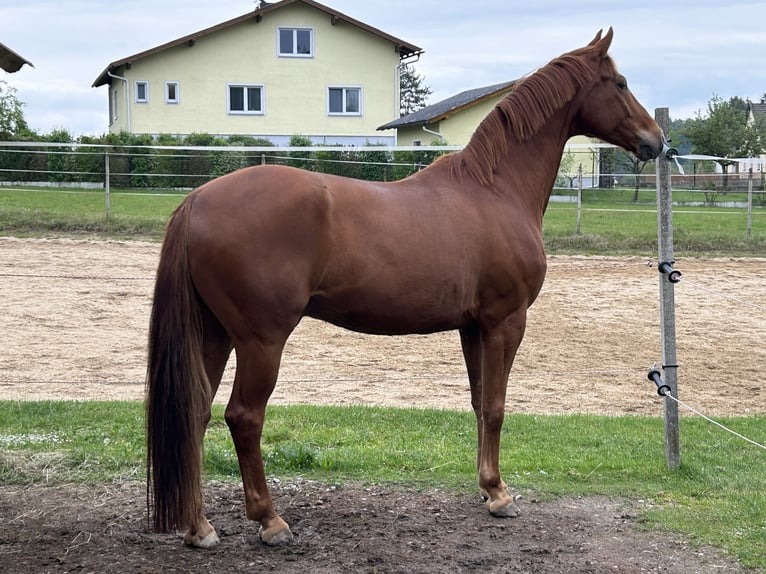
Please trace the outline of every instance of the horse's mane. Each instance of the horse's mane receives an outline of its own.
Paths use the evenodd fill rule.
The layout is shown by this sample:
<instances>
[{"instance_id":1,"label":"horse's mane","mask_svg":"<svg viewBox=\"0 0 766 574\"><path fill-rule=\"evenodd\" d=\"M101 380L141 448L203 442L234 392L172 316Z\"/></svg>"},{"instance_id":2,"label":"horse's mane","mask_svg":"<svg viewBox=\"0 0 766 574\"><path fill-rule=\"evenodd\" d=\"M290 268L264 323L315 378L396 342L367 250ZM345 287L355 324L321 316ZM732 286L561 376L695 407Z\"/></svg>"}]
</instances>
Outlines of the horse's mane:
<instances>
[{"instance_id":1,"label":"horse's mane","mask_svg":"<svg viewBox=\"0 0 766 574\"><path fill-rule=\"evenodd\" d=\"M449 161L451 175L459 181L466 173L483 186L492 185L494 169L506 152L511 138L519 142L525 141L535 134L553 114L573 99L578 90L592 77L595 71L583 56L592 48L588 46L563 55L553 60L542 68L518 81L509 94L503 98L477 128L468 144L462 152L444 157Z\"/></svg>"}]
</instances>

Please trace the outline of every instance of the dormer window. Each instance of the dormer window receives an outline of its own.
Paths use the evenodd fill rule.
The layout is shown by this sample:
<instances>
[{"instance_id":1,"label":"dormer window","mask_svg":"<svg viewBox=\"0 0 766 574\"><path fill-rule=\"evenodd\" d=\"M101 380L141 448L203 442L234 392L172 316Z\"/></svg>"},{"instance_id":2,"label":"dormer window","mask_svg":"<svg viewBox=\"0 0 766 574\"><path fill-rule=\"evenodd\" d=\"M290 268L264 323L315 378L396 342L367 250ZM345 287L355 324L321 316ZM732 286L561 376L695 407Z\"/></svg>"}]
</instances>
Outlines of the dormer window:
<instances>
[{"instance_id":1,"label":"dormer window","mask_svg":"<svg viewBox=\"0 0 766 574\"><path fill-rule=\"evenodd\" d=\"M313 29L309 28L296 28L280 27L278 30L278 53L280 57L296 57L309 58L313 57Z\"/></svg>"}]
</instances>

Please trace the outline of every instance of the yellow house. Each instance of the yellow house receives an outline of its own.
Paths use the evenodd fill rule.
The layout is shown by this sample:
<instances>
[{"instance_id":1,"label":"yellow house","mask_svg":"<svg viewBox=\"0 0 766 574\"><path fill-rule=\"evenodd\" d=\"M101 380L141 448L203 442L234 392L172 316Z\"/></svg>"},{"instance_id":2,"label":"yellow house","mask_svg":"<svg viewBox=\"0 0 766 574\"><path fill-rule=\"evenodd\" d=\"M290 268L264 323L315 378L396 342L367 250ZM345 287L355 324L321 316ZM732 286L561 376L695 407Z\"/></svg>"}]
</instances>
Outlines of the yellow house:
<instances>
[{"instance_id":1,"label":"yellow house","mask_svg":"<svg viewBox=\"0 0 766 574\"><path fill-rule=\"evenodd\" d=\"M440 144L459 145L463 146L467 144L476 128L505 95L511 92L516 81L512 81L465 91L417 111L379 126L379 130L397 129L397 145L404 146Z\"/></svg>"},{"instance_id":2,"label":"yellow house","mask_svg":"<svg viewBox=\"0 0 766 574\"><path fill-rule=\"evenodd\" d=\"M380 126L379 130L397 129L397 145L404 146L442 144L462 146L467 145L475 130L481 122L502 99L513 90L516 80L468 90L412 113L401 117ZM587 137L578 136L568 141L560 176L571 185L578 173L578 167L582 163L583 171L583 184L587 187L595 185L598 178L598 147Z\"/></svg>"},{"instance_id":3,"label":"yellow house","mask_svg":"<svg viewBox=\"0 0 766 574\"><path fill-rule=\"evenodd\" d=\"M109 64L93 83L93 87L108 85L110 133L173 134L207 133L220 136L245 135L267 139L276 145L286 145L293 134L308 137L316 144L340 145L395 144L395 132L379 133L376 128L399 114L399 74L402 61L420 55L424 50L312 0L284 0L274 3L258 2L255 11Z\"/></svg>"}]
</instances>

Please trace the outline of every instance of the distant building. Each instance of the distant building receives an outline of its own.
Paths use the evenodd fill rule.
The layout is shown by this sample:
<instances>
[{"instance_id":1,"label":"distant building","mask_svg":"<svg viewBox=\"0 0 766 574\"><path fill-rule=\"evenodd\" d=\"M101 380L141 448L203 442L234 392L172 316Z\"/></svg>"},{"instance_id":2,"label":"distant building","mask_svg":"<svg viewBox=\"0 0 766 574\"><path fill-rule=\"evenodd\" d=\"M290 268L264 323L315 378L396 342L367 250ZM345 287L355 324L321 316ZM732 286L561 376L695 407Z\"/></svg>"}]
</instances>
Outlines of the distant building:
<instances>
[{"instance_id":1,"label":"distant building","mask_svg":"<svg viewBox=\"0 0 766 574\"><path fill-rule=\"evenodd\" d=\"M274 3L258 2L255 11L108 64L94 82L93 87L108 86L109 133L186 135L194 132L224 136L245 135L267 139L277 145L286 145L293 134L307 137L317 144L363 145L367 143L395 144L395 132L381 133L375 129L397 115L399 107L399 71L401 63L422 53L422 49L312 0L284 0Z\"/></svg>"},{"instance_id":2,"label":"distant building","mask_svg":"<svg viewBox=\"0 0 766 574\"><path fill-rule=\"evenodd\" d=\"M761 154L758 159L759 161L740 162L738 169L742 174L747 174L752 167L754 173L760 174L762 180L766 170L764 166L766 163L766 154ZM753 123L758 117L762 121L766 122L766 98L759 103L748 102L748 116L747 120L748 124Z\"/></svg>"}]
</instances>

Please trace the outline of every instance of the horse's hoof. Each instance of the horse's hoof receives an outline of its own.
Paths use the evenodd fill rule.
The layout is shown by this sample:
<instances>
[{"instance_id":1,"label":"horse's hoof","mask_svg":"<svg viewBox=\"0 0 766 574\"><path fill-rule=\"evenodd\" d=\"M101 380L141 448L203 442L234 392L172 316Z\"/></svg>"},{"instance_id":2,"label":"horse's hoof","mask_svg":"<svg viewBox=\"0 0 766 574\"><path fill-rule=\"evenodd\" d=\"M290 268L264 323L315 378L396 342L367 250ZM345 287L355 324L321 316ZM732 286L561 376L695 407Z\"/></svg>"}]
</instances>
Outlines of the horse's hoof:
<instances>
[{"instance_id":1,"label":"horse's hoof","mask_svg":"<svg viewBox=\"0 0 766 574\"><path fill-rule=\"evenodd\" d=\"M220 540L215 530L213 528L208 534L201 538L199 534L191 534L191 532L187 532L184 537L184 543L189 546L205 549L213 548L219 544Z\"/></svg>"},{"instance_id":2,"label":"horse's hoof","mask_svg":"<svg viewBox=\"0 0 766 574\"><path fill-rule=\"evenodd\" d=\"M261 527L259 531L259 535L263 543L269 546L291 545L295 540L289 527L285 524L283 529L281 525L267 529Z\"/></svg>"},{"instance_id":3,"label":"horse's hoof","mask_svg":"<svg viewBox=\"0 0 766 574\"><path fill-rule=\"evenodd\" d=\"M494 501L488 501L487 504L490 514L497 517L506 518L515 518L521 516L521 511L515 503L513 498L502 498Z\"/></svg>"}]
</instances>

